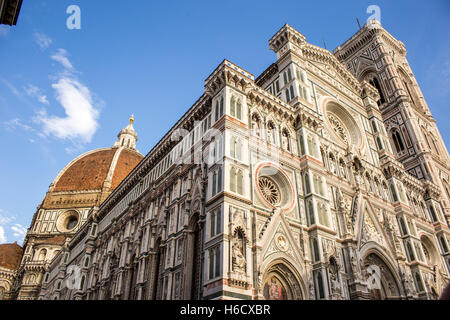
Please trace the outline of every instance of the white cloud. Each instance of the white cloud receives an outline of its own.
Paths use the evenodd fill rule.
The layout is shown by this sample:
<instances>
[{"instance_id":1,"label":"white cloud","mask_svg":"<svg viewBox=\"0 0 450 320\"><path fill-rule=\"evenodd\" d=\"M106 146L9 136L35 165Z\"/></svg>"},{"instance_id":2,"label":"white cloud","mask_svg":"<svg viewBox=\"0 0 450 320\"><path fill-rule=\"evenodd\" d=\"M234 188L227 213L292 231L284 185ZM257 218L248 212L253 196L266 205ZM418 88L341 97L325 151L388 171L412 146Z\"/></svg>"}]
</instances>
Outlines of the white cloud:
<instances>
[{"instance_id":1,"label":"white cloud","mask_svg":"<svg viewBox=\"0 0 450 320\"><path fill-rule=\"evenodd\" d=\"M34 35L35 41L39 46L42 49L40 50L44 50L46 49L51 45L52 41L52 39L43 33L41 33L35 32Z\"/></svg>"},{"instance_id":2,"label":"white cloud","mask_svg":"<svg viewBox=\"0 0 450 320\"><path fill-rule=\"evenodd\" d=\"M41 111L35 119L44 125L44 133L47 135L53 135L61 139L70 139L75 142L80 139L82 143L86 143L90 142L98 127L97 119L99 114L98 110L94 108L91 94L88 88L76 80L66 77L62 77L58 82L52 85L56 92L56 98L65 110L67 116L63 118L54 116L49 116L45 110Z\"/></svg>"},{"instance_id":3,"label":"white cloud","mask_svg":"<svg viewBox=\"0 0 450 320\"><path fill-rule=\"evenodd\" d=\"M22 122L23 121L18 118L16 118L2 123L5 128L11 131L19 128L24 130L27 131L34 131L34 129L30 126ZM1 216L0 218L0 224L1 222Z\"/></svg>"},{"instance_id":4,"label":"white cloud","mask_svg":"<svg viewBox=\"0 0 450 320\"><path fill-rule=\"evenodd\" d=\"M0 36L5 36L9 34L9 30L11 30L6 26L4 26L0 25Z\"/></svg>"},{"instance_id":5,"label":"white cloud","mask_svg":"<svg viewBox=\"0 0 450 320\"><path fill-rule=\"evenodd\" d=\"M19 97L21 96L20 92L19 91L16 87L6 80L5 79L1 79L1 80L8 89L15 95Z\"/></svg>"},{"instance_id":6,"label":"white cloud","mask_svg":"<svg viewBox=\"0 0 450 320\"><path fill-rule=\"evenodd\" d=\"M7 242L7 240L4 229L1 225L0 228L0 244L3 244Z\"/></svg>"},{"instance_id":7,"label":"white cloud","mask_svg":"<svg viewBox=\"0 0 450 320\"><path fill-rule=\"evenodd\" d=\"M20 224L13 224L15 225L11 226L11 230L13 231L13 236L17 238L21 238L19 239L22 240L26 233L27 229L28 228L26 228Z\"/></svg>"},{"instance_id":8,"label":"white cloud","mask_svg":"<svg viewBox=\"0 0 450 320\"><path fill-rule=\"evenodd\" d=\"M52 59L58 62L63 65L63 67L70 71L74 70L73 66L67 57L67 51L64 49L58 49L57 53L51 56L51 60Z\"/></svg>"},{"instance_id":9,"label":"white cloud","mask_svg":"<svg viewBox=\"0 0 450 320\"><path fill-rule=\"evenodd\" d=\"M33 98L37 98L38 101L44 104L49 104L48 99L47 101L47 96L42 93L41 89L31 84L28 85L28 86L24 88L26 94L31 97Z\"/></svg>"}]
</instances>

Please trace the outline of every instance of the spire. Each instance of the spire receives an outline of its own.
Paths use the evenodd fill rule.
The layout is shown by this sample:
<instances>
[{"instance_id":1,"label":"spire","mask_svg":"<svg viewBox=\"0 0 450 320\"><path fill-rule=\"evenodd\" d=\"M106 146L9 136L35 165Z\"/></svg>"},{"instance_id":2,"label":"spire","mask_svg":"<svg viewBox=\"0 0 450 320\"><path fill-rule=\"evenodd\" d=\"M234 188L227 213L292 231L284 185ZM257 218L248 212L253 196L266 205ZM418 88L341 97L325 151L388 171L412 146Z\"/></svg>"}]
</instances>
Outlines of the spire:
<instances>
[{"instance_id":1,"label":"spire","mask_svg":"<svg viewBox=\"0 0 450 320\"><path fill-rule=\"evenodd\" d=\"M129 124L123 129L119 132L118 137L118 141L114 142L114 147L123 147L128 148L136 151L137 134L133 126L133 122L135 121L134 115L130 115L132 116L129 119Z\"/></svg>"}]
</instances>

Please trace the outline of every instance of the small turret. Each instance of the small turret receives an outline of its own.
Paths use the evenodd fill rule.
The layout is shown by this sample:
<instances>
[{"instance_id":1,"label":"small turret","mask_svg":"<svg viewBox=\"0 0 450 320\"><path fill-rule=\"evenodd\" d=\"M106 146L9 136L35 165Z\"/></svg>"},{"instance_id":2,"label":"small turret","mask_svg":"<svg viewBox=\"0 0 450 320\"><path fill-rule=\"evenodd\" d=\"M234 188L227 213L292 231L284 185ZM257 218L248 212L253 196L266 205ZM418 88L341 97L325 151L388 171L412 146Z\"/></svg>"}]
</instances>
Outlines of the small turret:
<instances>
[{"instance_id":1,"label":"small turret","mask_svg":"<svg viewBox=\"0 0 450 320\"><path fill-rule=\"evenodd\" d=\"M132 115L129 120L129 124L123 129L119 132L118 137L118 141L114 142L114 147L120 147L122 146L136 151L137 134L133 126L134 119L134 115Z\"/></svg>"}]
</instances>

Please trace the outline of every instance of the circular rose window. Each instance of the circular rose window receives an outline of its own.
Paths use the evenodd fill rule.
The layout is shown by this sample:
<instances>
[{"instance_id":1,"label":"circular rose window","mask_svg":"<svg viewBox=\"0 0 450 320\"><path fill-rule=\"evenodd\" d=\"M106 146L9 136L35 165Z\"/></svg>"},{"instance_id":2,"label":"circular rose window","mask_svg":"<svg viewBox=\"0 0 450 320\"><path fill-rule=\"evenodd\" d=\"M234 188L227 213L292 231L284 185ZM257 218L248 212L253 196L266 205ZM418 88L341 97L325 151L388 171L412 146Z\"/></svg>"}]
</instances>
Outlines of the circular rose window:
<instances>
[{"instance_id":1,"label":"circular rose window","mask_svg":"<svg viewBox=\"0 0 450 320\"><path fill-rule=\"evenodd\" d=\"M79 214L77 211L71 210L65 212L59 216L56 223L57 229L61 232L69 232L76 228L76 227L79 223Z\"/></svg>"},{"instance_id":2,"label":"circular rose window","mask_svg":"<svg viewBox=\"0 0 450 320\"><path fill-rule=\"evenodd\" d=\"M263 196L271 205L275 206L279 203L281 198L280 196L280 192L278 186L270 178L266 177L260 177L258 180L258 184L260 189Z\"/></svg>"},{"instance_id":3,"label":"circular rose window","mask_svg":"<svg viewBox=\"0 0 450 320\"><path fill-rule=\"evenodd\" d=\"M290 180L284 171L277 165L270 163L262 163L257 167L256 172L255 182L259 196L267 206L274 208L278 208L284 211L291 210L295 202L295 194L293 186Z\"/></svg>"}]
</instances>

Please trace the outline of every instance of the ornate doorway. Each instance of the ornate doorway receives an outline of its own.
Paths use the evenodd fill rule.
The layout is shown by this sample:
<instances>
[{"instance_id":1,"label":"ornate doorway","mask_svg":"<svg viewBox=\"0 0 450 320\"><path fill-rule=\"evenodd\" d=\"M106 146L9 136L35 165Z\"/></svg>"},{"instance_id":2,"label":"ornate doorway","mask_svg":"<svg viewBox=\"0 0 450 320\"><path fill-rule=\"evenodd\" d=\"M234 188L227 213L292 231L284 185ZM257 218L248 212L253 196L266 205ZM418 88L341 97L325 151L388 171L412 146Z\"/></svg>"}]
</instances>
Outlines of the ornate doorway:
<instances>
[{"instance_id":1,"label":"ornate doorway","mask_svg":"<svg viewBox=\"0 0 450 320\"><path fill-rule=\"evenodd\" d=\"M369 289L371 296L371 300L378 300L401 299L400 289L393 273L386 263L378 255L374 253L370 253L364 260L364 268L367 273L369 285Z\"/></svg>"},{"instance_id":2,"label":"ornate doorway","mask_svg":"<svg viewBox=\"0 0 450 320\"><path fill-rule=\"evenodd\" d=\"M263 287L263 294L265 299L270 300L302 300L303 297L300 284L293 272L286 266L282 262L271 267L266 273L264 278Z\"/></svg>"}]
</instances>

